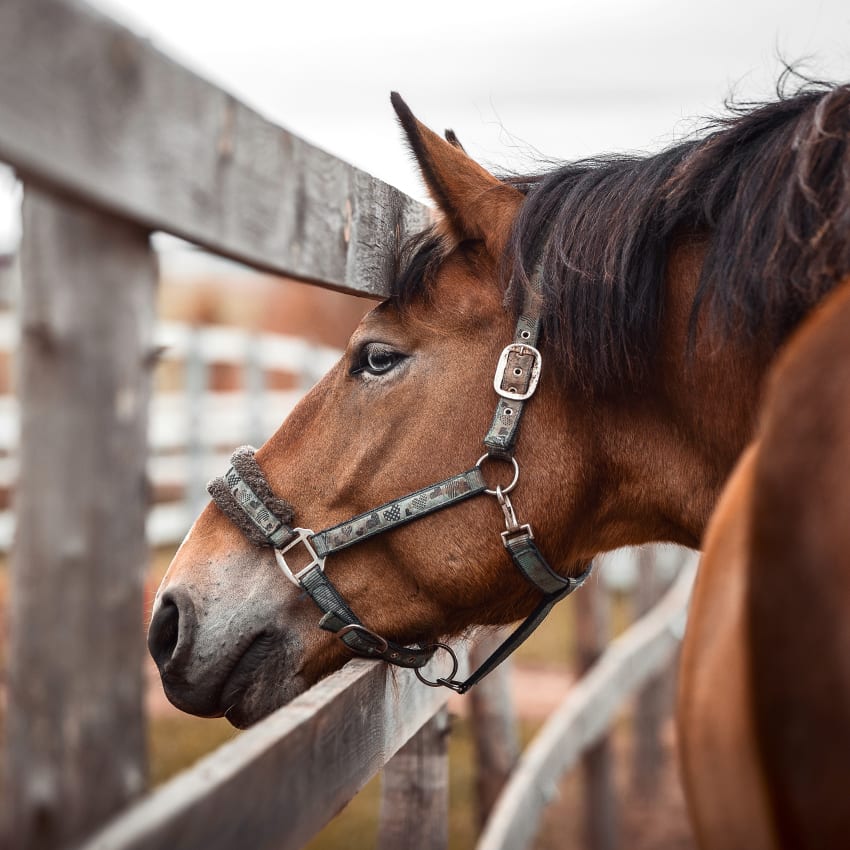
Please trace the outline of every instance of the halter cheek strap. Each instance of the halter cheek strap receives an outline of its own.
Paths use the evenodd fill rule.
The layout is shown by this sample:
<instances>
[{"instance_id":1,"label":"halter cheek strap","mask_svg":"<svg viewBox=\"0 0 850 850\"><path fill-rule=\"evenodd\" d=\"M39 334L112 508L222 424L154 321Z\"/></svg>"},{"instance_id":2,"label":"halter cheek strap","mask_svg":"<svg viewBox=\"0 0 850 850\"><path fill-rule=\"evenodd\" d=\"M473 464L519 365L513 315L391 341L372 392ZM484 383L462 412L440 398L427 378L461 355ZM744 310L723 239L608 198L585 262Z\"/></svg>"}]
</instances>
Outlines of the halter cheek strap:
<instances>
[{"instance_id":1,"label":"halter cheek strap","mask_svg":"<svg viewBox=\"0 0 850 850\"><path fill-rule=\"evenodd\" d=\"M214 479L207 488L218 507L256 544L273 547L278 564L286 576L305 591L323 613L319 626L336 634L355 654L380 659L399 666L413 668L422 682L433 687L445 686L463 694L503 661L539 626L554 604L581 586L590 574L591 565L582 564L576 577L563 577L553 570L539 551L530 524L519 524L509 495L518 481L519 465L512 455L525 402L533 395L539 379L542 357L535 347L540 331L539 305L540 275L539 266L532 278L531 309L525 309L518 321L513 342L502 351L492 385L499 398L493 420L484 440L487 451L471 469L401 497L319 532L290 525L295 514L290 504L273 493L254 457L254 449L246 446L234 452L231 467L223 477ZM506 518L502 541L515 567L543 595L540 604L466 681L457 681L458 660L446 644L407 647L383 637L365 627L324 572L325 558L347 547L483 493L496 498ZM488 459L512 463L514 479L505 487L488 488L481 466ZM449 654L453 668L447 676L430 681L419 672L439 648ZM299 566L292 566L298 556Z\"/></svg>"}]
</instances>

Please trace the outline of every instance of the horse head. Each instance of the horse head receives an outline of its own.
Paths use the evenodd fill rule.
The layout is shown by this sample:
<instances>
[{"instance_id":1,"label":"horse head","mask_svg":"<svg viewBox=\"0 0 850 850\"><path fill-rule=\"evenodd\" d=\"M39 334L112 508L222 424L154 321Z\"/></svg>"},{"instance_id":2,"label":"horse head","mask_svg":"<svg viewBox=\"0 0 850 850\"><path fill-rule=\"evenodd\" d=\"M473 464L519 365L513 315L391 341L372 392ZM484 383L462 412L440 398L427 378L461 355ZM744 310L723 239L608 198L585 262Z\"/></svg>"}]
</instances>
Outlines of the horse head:
<instances>
[{"instance_id":1,"label":"horse head","mask_svg":"<svg viewBox=\"0 0 850 850\"><path fill-rule=\"evenodd\" d=\"M518 415L519 405L500 392L498 374L509 374L500 354L520 334L524 313L539 314L544 299L530 272L545 244L569 237L566 231L554 234L544 215L517 244L516 232L527 198L522 185L497 179L470 158L451 133L445 140L421 124L398 97L393 102L439 216L437 223L407 247L389 299L370 312L355 331L341 360L303 399L254 459L268 497L294 512L298 526L318 531L360 518L338 532L356 534L394 518L385 534L364 533L357 545L336 547L324 567L328 583L311 595L337 594L360 625L333 633L317 627L320 615L305 589L288 579L305 555L282 555L243 534L244 522L213 502L198 518L175 557L158 592L148 641L169 697L180 708L199 715L225 715L237 725L247 725L285 703L351 657L351 648L370 654L363 641L422 648L474 626L511 623L538 610L542 589L554 596L557 584L580 574L598 551L660 538L694 545L714 497L712 489L692 482L722 482L716 468L716 428L746 432L746 415L703 410L705 387L729 379L728 363L715 363L685 386L669 377L679 366L702 249L687 244L664 265L679 283L669 301L673 324L664 338L672 350L658 374L671 390L596 392L564 371L561 340L544 329L540 344L544 363L537 392L526 401L510 453L481 445L499 421ZM473 487L476 498L450 498L451 506L407 524L398 524L399 497L418 492L426 502L436 481L444 491ZM500 532L528 524L545 568L526 552L508 552ZM700 435L684 429L687 403L699 408ZM610 223L589 216L584 225L604 230ZM518 478L508 500L503 497L517 470ZM533 575L550 569L542 585ZM472 478L451 479L466 469Z\"/></svg>"},{"instance_id":2,"label":"horse head","mask_svg":"<svg viewBox=\"0 0 850 850\"><path fill-rule=\"evenodd\" d=\"M515 316L506 308L501 276L503 255L523 194L486 172L457 145L442 139L417 121L399 98L394 101L429 190L441 213L440 222L417 244L396 295L370 311L355 331L341 360L302 400L272 438L256 452L256 461L272 491L292 503L299 525L322 529L472 467L483 453L482 440L491 422L495 400L492 378L503 347L513 339ZM248 724L284 703L352 656L344 643L317 627L318 613L308 596L284 576L271 549L255 546L215 504L210 504L197 520L176 555L157 594L149 641L169 698L181 709L200 715L225 715L238 725ZM448 509L349 547L328 559L326 574L368 629L402 644L428 643L476 624L508 623L526 614L536 605L536 590L513 568L500 538L505 519L495 498L462 500ZM589 411L573 408L568 429L556 376L543 370L541 384L523 420L516 457L521 473L512 496L524 522L530 522L556 569L565 569L590 554L564 522L582 498L592 453L568 435L581 432ZM507 487L514 469L494 459L480 465L489 487Z\"/></svg>"}]
</instances>

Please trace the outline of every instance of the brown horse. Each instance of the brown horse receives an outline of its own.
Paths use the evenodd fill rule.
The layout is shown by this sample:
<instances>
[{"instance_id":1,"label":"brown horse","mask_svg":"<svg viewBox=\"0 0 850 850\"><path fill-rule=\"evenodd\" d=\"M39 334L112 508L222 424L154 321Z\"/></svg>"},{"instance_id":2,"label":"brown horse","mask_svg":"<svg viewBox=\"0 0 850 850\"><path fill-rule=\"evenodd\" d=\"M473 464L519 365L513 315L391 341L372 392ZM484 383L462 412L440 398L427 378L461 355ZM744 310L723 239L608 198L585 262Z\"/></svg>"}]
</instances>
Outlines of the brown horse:
<instances>
[{"instance_id":1,"label":"brown horse","mask_svg":"<svg viewBox=\"0 0 850 850\"><path fill-rule=\"evenodd\" d=\"M498 179L470 160L451 133L447 142L419 123L399 98L393 101L442 220L401 252L392 296L363 319L339 364L312 390L255 457L272 492L290 500L302 524L321 529L473 466L494 412L493 369L525 303L541 313L543 367L538 392L527 402L514 457L522 472L511 499L556 573L576 576L595 554L618 546L663 540L697 547L725 480L754 431L764 374L777 349L814 306L850 271L850 87L815 88L732 116L705 136L652 157L589 160L530 177ZM176 556L158 594L148 640L169 698L184 710L249 725L345 662L351 652L329 632L318 629L315 606L278 568L274 552L251 543L231 519L213 504L199 518ZM498 502L483 495L344 549L328 559L326 574L371 634L405 644L425 644L477 624L503 624L529 614L541 593L514 568L498 535L505 525ZM506 480L495 461L487 462L488 481Z\"/></svg>"},{"instance_id":2,"label":"brown horse","mask_svg":"<svg viewBox=\"0 0 850 850\"><path fill-rule=\"evenodd\" d=\"M846 515L850 496L850 342L850 278L795 334L770 375L759 436L742 458L723 493L708 530L683 650L678 717L683 747L683 767L697 829L706 847L837 849L848 843L847 760L850 746L850 528Z\"/></svg>"}]
</instances>

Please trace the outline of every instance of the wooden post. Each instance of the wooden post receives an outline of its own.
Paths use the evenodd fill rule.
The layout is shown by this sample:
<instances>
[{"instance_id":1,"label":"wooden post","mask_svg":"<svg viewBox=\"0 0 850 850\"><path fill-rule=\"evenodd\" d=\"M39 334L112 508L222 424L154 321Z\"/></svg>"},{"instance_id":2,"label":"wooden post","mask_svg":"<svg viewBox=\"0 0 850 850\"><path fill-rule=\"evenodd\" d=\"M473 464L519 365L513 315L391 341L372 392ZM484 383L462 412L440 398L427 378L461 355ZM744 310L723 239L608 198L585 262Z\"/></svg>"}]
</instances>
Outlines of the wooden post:
<instances>
[{"instance_id":1,"label":"wooden post","mask_svg":"<svg viewBox=\"0 0 850 850\"><path fill-rule=\"evenodd\" d=\"M483 828L496 801L517 762L519 755L519 744L516 715L511 690L511 661L505 661L478 684L469 693L472 731L475 753L477 819L479 830ZM501 635L496 631L493 635L475 642L470 653L470 666L476 670L500 643Z\"/></svg>"},{"instance_id":2,"label":"wooden post","mask_svg":"<svg viewBox=\"0 0 850 850\"><path fill-rule=\"evenodd\" d=\"M661 739L661 730L668 691L669 668L658 672L638 694L635 707L634 728L634 751L632 775L632 782L635 793L645 798L651 797L657 787L664 754ZM634 600L635 620L648 612L662 596L664 589L656 568L656 549L647 545L637 550L638 579Z\"/></svg>"},{"instance_id":3,"label":"wooden post","mask_svg":"<svg viewBox=\"0 0 850 850\"><path fill-rule=\"evenodd\" d=\"M582 759L584 795L584 820L585 846L591 850L614 850L619 847L618 808L614 780L614 759L610 736L605 736L587 750ZM609 641L610 633L610 607L607 591L596 574L576 596L577 649L579 672L584 674L602 654Z\"/></svg>"},{"instance_id":4,"label":"wooden post","mask_svg":"<svg viewBox=\"0 0 850 850\"><path fill-rule=\"evenodd\" d=\"M20 474L16 497L17 531L11 570L9 697L6 741L8 825L15 849L64 847L84 836L144 789L146 782L142 668L142 581L147 559L144 524L148 499L145 472L156 266L145 231L28 186L25 194L19 377L21 416Z\"/></svg>"},{"instance_id":5,"label":"wooden post","mask_svg":"<svg viewBox=\"0 0 850 850\"><path fill-rule=\"evenodd\" d=\"M210 387L209 370L203 355L201 335L202 330L194 325L190 330L184 364L184 390L186 399L188 472L184 495L184 499L192 515L197 517L207 502L205 452L201 434L205 418L205 396Z\"/></svg>"},{"instance_id":6,"label":"wooden post","mask_svg":"<svg viewBox=\"0 0 850 850\"><path fill-rule=\"evenodd\" d=\"M387 764L384 770L377 847L381 850L445 850L448 846L448 743L449 721L447 708L442 707Z\"/></svg>"}]
</instances>

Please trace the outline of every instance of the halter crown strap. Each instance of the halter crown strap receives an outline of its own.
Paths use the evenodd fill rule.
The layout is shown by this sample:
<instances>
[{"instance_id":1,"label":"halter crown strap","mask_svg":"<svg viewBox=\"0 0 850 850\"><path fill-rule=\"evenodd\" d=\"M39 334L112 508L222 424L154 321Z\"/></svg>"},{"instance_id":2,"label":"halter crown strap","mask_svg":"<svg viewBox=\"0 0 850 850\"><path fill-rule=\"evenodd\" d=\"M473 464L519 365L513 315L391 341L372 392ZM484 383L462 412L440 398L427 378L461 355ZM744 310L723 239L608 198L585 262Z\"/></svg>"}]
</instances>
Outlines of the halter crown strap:
<instances>
[{"instance_id":1,"label":"halter crown strap","mask_svg":"<svg viewBox=\"0 0 850 850\"><path fill-rule=\"evenodd\" d=\"M533 394L541 368L541 356L536 348L540 334L541 322L539 303L542 287L542 264L538 263L531 279L531 294L526 299L525 309L517 321L513 343L504 349L497 369L494 387L499 399L491 424L484 439L484 444L492 455L504 458L512 456L525 403Z\"/></svg>"}]
</instances>

